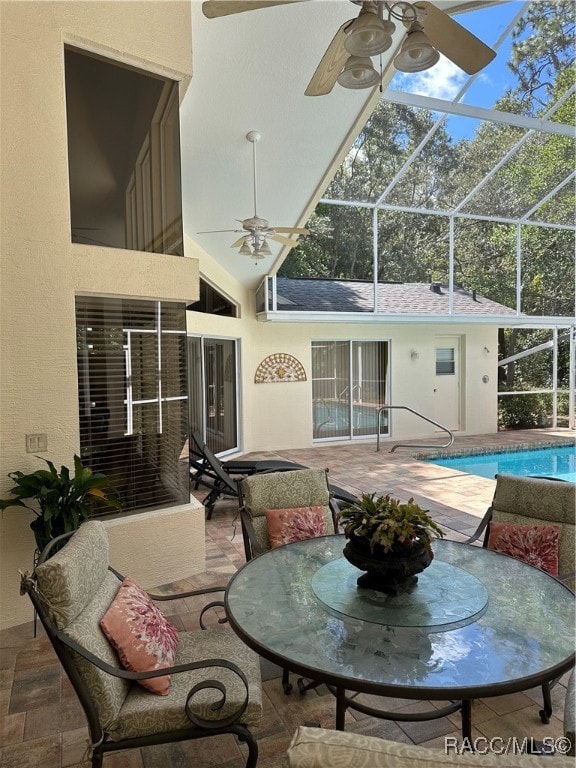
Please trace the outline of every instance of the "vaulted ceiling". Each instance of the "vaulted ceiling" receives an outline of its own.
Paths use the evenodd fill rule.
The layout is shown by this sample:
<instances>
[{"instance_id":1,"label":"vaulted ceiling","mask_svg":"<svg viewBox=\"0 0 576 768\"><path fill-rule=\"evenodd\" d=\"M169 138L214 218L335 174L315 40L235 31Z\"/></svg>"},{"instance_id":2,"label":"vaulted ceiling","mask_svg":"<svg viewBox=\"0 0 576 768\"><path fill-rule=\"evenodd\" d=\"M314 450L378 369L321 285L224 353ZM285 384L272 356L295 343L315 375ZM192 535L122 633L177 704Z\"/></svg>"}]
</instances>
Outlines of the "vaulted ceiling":
<instances>
[{"instance_id":1,"label":"vaulted ceiling","mask_svg":"<svg viewBox=\"0 0 576 768\"><path fill-rule=\"evenodd\" d=\"M313 97L303 95L307 84L340 25L358 15L358 7L347 0L317 0L262 9L214 19L204 18L201 2L193 1L193 79L182 104L181 119L184 219L184 231L246 287L255 287L265 274L275 271L286 251L271 243L273 254L257 263L229 247L239 236L233 232L198 234L207 230L233 230L241 228L237 221L254 215L252 168L252 146L245 137L249 131L258 130L262 137L257 146L258 215L277 226L303 226L333 174L378 100L378 90L346 90L337 84L329 95ZM398 29L394 45L382 56L385 84L393 73L392 60L404 35ZM466 3L439 0L435 4L450 11L488 4L484 2Z\"/></svg>"}]
</instances>

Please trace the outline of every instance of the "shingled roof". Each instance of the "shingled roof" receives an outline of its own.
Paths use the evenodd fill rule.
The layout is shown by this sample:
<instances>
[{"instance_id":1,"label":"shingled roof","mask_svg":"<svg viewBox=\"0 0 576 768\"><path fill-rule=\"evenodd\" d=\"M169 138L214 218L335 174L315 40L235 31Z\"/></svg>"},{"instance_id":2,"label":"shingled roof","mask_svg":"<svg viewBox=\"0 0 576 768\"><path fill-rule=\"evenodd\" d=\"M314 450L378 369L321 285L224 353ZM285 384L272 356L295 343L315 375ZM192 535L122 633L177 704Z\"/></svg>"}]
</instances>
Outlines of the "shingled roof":
<instances>
[{"instance_id":1,"label":"shingled roof","mask_svg":"<svg viewBox=\"0 0 576 768\"><path fill-rule=\"evenodd\" d=\"M278 311L329 312L373 312L373 283L368 281L304 278L289 278L277 277L277 307ZM448 313L449 299L448 286L438 283L407 283L392 282L378 284L377 312L384 314L444 314ZM454 287L454 313L466 315L514 315L515 310L479 295L474 292Z\"/></svg>"}]
</instances>

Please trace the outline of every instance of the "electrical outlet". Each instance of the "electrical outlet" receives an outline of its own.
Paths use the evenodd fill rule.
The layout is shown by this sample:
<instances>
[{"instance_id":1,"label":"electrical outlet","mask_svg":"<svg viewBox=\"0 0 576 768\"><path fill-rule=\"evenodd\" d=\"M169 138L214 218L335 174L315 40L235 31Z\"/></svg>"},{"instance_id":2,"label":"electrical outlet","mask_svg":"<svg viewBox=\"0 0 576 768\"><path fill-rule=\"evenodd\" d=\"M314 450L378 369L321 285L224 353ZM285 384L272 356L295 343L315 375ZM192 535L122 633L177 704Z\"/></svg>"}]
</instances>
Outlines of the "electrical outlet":
<instances>
[{"instance_id":1,"label":"electrical outlet","mask_svg":"<svg viewBox=\"0 0 576 768\"><path fill-rule=\"evenodd\" d=\"M46 433L38 433L34 434L26 434L26 452L31 453L35 453L42 452L46 451L48 446L47 435Z\"/></svg>"}]
</instances>

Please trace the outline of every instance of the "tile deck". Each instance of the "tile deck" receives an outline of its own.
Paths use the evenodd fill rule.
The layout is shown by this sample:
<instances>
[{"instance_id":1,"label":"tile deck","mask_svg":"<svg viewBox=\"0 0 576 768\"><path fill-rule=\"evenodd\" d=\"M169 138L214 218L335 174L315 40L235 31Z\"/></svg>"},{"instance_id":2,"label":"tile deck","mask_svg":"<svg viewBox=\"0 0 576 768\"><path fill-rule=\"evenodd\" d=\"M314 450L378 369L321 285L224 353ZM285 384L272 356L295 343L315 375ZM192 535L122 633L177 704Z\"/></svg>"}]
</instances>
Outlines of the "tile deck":
<instances>
[{"instance_id":1,"label":"tile deck","mask_svg":"<svg viewBox=\"0 0 576 768\"><path fill-rule=\"evenodd\" d=\"M84 764L87 734L82 710L44 634L32 638L32 622L0 632L0 764L5 768L66 768ZM253 454L260 457L283 457L310 466L329 468L331 481L355 493L366 492L390 493L402 499L412 496L432 513L450 539L463 540L473 533L490 502L495 482L419 461L417 449L403 449L389 454L391 443L383 443L378 454L373 443L354 443L345 445L322 444L308 450L292 450ZM334 725L335 700L323 685L301 697L296 691L286 697L281 689L278 668L264 663L264 718L256 734L260 749L259 768L279 768L296 725L311 722L330 728ZM473 706L474 737L554 738L561 735L566 676L553 690L554 712L549 725L541 724L538 714L541 704L541 689L476 701ZM244 749L231 736L206 739L107 755L104 768L178 768L185 765L204 765L214 768L239 768L245 763ZM225 582L245 560L235 501L225 499L218 502L212 519L206 525L207 571L166 587L178 592ZM358 713L347 713L347 729L405 742L411 742L444 749L446 737L459 738L460 715L424 722L381 721ZM458 438L446 453L486 452L556 442L574 442L574 433L567 430L533 430ZM196 627L202 600L179 600L171 619L182 629ZM388 710L413 711L424 704L389 698L384 705Z\"/></svg>"}]
</instances>

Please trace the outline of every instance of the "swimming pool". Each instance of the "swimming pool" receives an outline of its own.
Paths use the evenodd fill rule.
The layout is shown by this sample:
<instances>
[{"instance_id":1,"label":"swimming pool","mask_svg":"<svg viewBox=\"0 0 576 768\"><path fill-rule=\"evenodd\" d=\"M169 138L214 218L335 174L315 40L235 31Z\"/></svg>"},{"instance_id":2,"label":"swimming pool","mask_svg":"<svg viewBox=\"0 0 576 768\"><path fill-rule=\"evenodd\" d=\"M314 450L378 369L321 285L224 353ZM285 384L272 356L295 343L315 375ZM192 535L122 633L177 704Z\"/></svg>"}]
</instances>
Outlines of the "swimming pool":
<instances>
[{"instance_id":1,"label":"swimming pool","mask_svg":"<svg viewBox=\"0 0 576 768\"><path fill-rule=\"evenodd\" d=\"M432 458L425 460L430 463L457 470L470 474L493 479L497 473L524 476L534 475L551 477L576 482L576 446L569 445L511 452L461 456L445 458Z\"/></svg>"}]
</instances>

